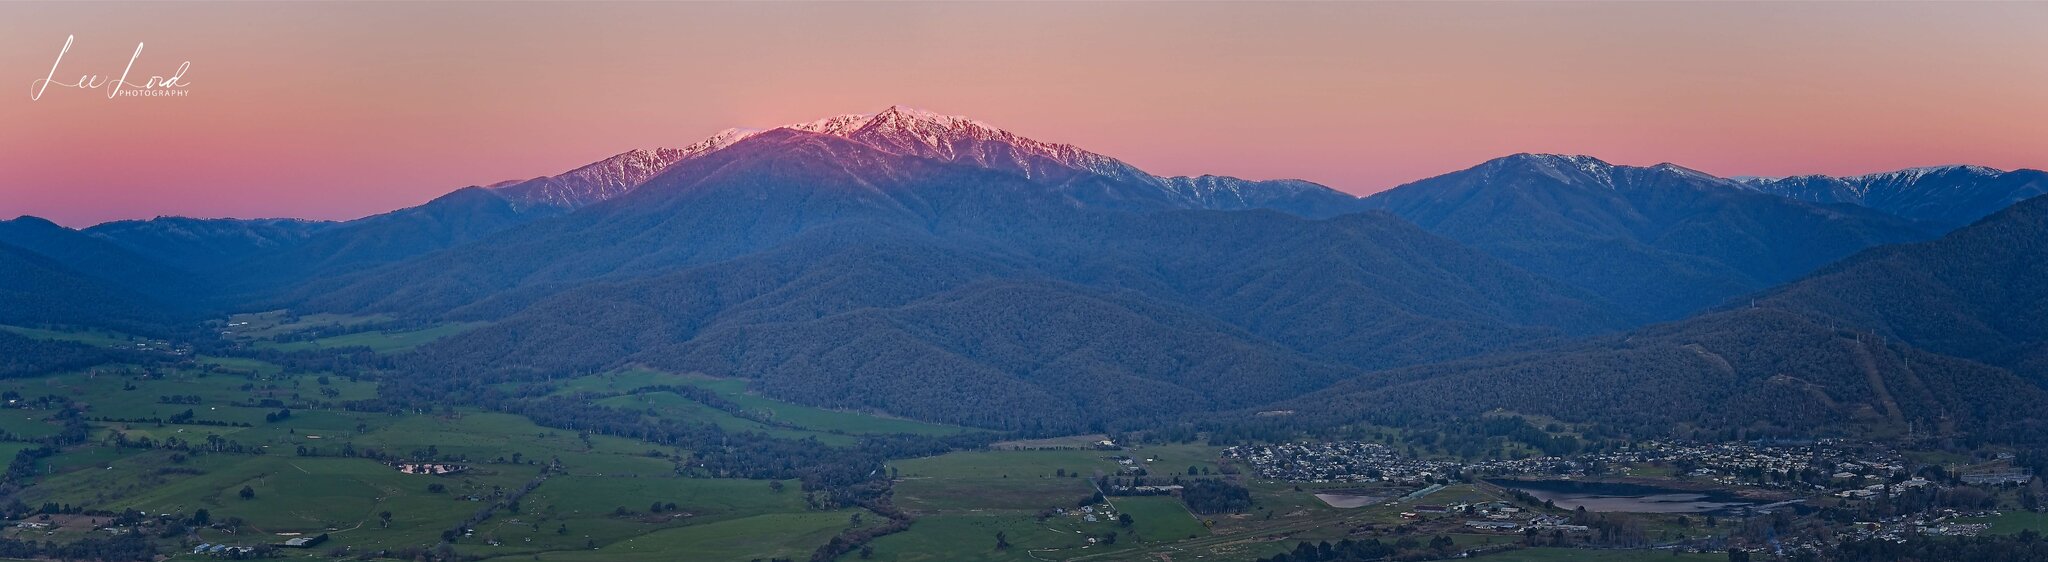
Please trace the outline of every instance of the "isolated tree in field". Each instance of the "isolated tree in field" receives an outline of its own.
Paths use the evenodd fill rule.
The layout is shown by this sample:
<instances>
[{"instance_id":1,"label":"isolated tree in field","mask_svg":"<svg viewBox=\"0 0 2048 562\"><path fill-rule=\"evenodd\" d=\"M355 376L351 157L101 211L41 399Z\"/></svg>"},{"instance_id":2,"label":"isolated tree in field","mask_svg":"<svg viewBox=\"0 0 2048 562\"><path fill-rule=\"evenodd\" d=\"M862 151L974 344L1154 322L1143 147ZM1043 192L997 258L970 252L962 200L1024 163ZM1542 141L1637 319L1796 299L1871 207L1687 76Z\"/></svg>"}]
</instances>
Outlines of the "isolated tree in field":
<instances>
[{"instance_id":1,"label":"isolated tree in field","mask_svg":"<svg viewBox=\"0 0 2048 562\"><path fill-rule=\"evenodd\" d=\"M1007 540L1006 532L1001 531L996 532L996 549L1003 550L1009 548L1010 544Z\"/></svg>"},{"instance_id":2,"label":"isolated tree in field","mask_svg":"<svg viewBox=\"0 0 2048 562\"><path fill-rule=\"evenodd\" d=\"M1127 528L1132 526L1134 522L1134 518L1128 513L1123 513L1118 516L1119 526Z\"/></svg>"},{"instance_id":3,"label":"isolated tree in field","mask_svg":"<svg viewBox=\"0 0 2048 562\"><path fill-rule=\"evenodd\" d=\"M861 524L862 520L861 514L857 512L850 514L849 521L849 526L858 526Z\"/></svg>"},{"instance_id":4,"label":"isolated tree in field","mask_svg":"<svg viewBox=\"0 0 2048 562\"><path fill-rule=\"evenodd\" d=\"M245 485L238 493L239 497L244 500L251 500L255 498L256 492L250 487Z\"/></svg>"},{"instance_id":5,"label":"isolated tree in field","mask_svg":"<svg viewBox=\"0 0 2048 562\"><path fill-rule=\"evenodd\" d=\"M770 482L769 486L772 491L778 493L782 492L786 486L780 481L776 480Z\"/></svg>"},{"instance_id":6,"label":"isolated tree in field","mask_svg":"<svg viewBox=\"0 0 2048 562\"><path fill-rule=\"evenodd\" d=\"M210 521L210 512L203 508L194 510L191 520L195 526L206 526Z\"/></svg>"},{"instance_id":7,"label":"isolated tree in field","mask_svg":"<svg viewBox=\"0 0 2048 562\"><path fill-rule=\"evenodd\" d=\"M394 514L390 511L383 511L378 514L383 527L388 527Z\"/></svg>"}]
</instances>

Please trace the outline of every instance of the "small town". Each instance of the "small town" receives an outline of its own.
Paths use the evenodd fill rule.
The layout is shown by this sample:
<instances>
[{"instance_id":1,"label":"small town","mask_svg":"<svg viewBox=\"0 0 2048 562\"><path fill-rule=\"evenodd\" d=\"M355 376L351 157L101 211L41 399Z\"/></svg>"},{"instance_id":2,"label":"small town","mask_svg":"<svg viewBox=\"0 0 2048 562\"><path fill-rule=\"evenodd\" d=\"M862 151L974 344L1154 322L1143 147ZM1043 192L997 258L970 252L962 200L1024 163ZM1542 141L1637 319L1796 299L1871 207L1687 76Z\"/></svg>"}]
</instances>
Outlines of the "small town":
<instances>
[{"instance_id":1,"label":"small town","mask_svg":"<svg viewBox=\"0 0 2048 562\"><path fill-rule=\"evenodd\" d=\"M1735 485L1791 489L1863 489L1865 481L1882 488L1878 481L1905 476L1908 467L1895 451L1873 444L1851 445L1837 441L1824 440L1802 444L1765 444L1750 442L1707 444L1647 440L1625 450L1572 455L1468 462L1411 458L1379 443L1294 443L1266 446L1242 446L1225 449L1223 456L1248 463L1259 478L1303 482L1419 482L1461 474L1491 476L1543 475L1563 477L1580 477L1596 474L1634 475L1639 466L1666 466L1666 476ZM2032 473L2022 470L2004 470L1996 472L1959 476L1970 484L2025 483Z\"/></svg>"}]
</instances>

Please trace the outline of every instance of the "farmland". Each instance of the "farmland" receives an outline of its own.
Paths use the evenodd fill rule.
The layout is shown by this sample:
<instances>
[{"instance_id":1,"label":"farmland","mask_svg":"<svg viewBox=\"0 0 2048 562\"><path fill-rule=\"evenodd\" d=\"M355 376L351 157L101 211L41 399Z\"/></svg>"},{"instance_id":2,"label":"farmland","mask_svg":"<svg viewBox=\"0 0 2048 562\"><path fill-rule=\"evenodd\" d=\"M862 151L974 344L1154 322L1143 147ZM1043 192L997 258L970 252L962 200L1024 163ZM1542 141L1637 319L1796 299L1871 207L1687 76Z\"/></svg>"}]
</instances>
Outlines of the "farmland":
<instances>
[{"instance_id":1,"label":"farmland","mask_svg":"<svg viewBox=\"0 0 2048 562\"><path fill-rule=\"evenodd\" d=\"M450 540L471 556L553 560L664 560L680 549L711 559L802 558L839 533L881 524L885 519L854 508L819 509L798 481L689 477L678 474L679 449L630 438L539 426L524 416L460 407L402 413L351 410L345 405L378 396L375 380L298 370L248 357L200 355L166 365L103 365L84 370L0 381L0 390L21 398L0 411L5 453L21 451L65 431L64 406L79 411L89 434L79 443L32 462L34 479L14 498L32 505L54 505L46 521L71 521L69 513L204 514L210 524L192 529L174 544L260 545L292 537L326 534L321 550L333 554L416 551ZM739 385L691 378L761 412L772 424L735 416L670 392L619 394L599 403L678 421L710 423L792 439L851 446L859 435L897 430L952 435L962 428L798 406L746 395ZM376 331L279 344L252 338L253 348L300 352L355 345L393 353L415 344L383 345L363 341ZM308 318L257 326L258 317L245 320L255 333L274 337L310 323L331 328L369 319ZM128 339L111 333L18 330L36 337L123 346ZM445 474L407 474L395 466L409 458L460 468ZM48 537L75 536L109 521L105 516L50 527ZM462 529L461 522L528 487L532 489L475 526ZM575 386L600 389L619 383L619 377L591 377ZM636 382L673 382L673 377L659 375Z\"/></svg>"},{"instance_id":2,"label":"farmland","mask_svg":"<svg viewBox=\"0 0 2048 562\"><path fill-rule=\"evenodd\" d=\"M1573 549L1517 532L1475 530L1466 524L1485 512L1416 514L1419 504L1511 508L1519 522L1534 514L1572 516L1484 481L1425 478L1331 481L1267 476L1229 447L1104 434L1014 436L870 413L793 404L752 392L746 380L635 368L484 386L491 392L532 397L546 409L520 410L464 401L389 406L388 380L379 370L324 369L334 350L381 365L451 325L395 331L348 331L393 320L373 317L255 315L235 327L255 334L227 349L203 348L148 364L111 364L0 381L10 401L0 411L0 453L19 453L14 471L25 479L13 497L39 526L0 530L0 538L74 541L114 527L125 512L185 524L157 540L174 551L199 544L257 546L324 534L314 556L593 561L694 559L713 560L804 559L825 551L835 560L946 561L1197 559L1246 562L1295 550L1301 542L1380 541L1436 556L1469 555L1500 562L1562 560L1707 560L1721 556L1670 551ZM812 473L775 471L810 450L851 451L920 439L958 439L943 448L882 458L853 477L886 485L886 503L838 497ZM1635 517L1630 524L1660 539L1716 537L1730 531L1667 515ZM1960 521L1988 523L1991 535L2044 530L2040 514L2014 510ZM1199 512L1183 487L1205 482L1243 491L1242 504ZM102 332L9 330L37 337L130 347L128 336ZM1663 462L1616 462L1641 476L1669 478L1679 472ZM607 417L583 427L548 410L586 407ZM749 454L752 441L776 441L758 464L717 464ZM849 537L871 537L857 548L827 549ZM704 431L691 442L662 433ZM348 332L306 339L305 330ZM417 334L412 342L366 340ZM1319 497L1365 498L1355 505ZM43 443L64 443L43 457Z\"/></svg>"}]
</instances>

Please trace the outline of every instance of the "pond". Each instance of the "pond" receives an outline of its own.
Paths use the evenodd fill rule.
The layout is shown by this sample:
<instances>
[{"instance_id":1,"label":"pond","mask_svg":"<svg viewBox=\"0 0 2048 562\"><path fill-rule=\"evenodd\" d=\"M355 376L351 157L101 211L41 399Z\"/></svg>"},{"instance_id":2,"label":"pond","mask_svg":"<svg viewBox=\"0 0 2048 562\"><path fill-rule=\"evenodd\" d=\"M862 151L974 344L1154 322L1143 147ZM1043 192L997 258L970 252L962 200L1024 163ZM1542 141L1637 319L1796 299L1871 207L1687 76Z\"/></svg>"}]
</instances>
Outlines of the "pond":
<instances>
[{"instance_id":1,"label":"pond","mask_svg":"<svg viewBox=\"0 0 2048 562\"><path fill-rule=\"evenodd\" d=\"M1731 512L1757 504L1730 493L1718 490L1689 490L1630 483L1610 483L1555 480L1522 481L1516 480L1489 480L1492 484L1525 492L1541 500L1549 501L1562 508L1575 509L1581 507L1594 512L1663 513L1718 513Z\"/></svg>"}]
</instances>

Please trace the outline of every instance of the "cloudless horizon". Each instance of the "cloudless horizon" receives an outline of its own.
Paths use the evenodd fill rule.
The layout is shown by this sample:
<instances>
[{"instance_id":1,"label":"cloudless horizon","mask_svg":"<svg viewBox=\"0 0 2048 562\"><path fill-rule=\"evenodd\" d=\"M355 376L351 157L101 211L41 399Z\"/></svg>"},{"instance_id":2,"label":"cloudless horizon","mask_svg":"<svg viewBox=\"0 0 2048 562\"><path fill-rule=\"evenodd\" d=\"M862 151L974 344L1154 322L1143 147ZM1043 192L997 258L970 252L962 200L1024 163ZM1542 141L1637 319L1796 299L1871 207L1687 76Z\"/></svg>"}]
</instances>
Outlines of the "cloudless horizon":
<instances>
[{"instance_id":1,"label":"cloudless horizon","mask_svg":"<svg viewBox=\"0 0 2048 562\"><path fill-rule=\"evenodd\" d=\"M902 105L973 118L1039 140L1072 144L1162 174L1306 179L1361 196L1519 151L1584 154L1621 164L1674 163L1721 176L1849 175L1941 164L1979 164L2003 169L2048 167L2048 33L2048 3L822 3L341 3L0 3L0 74L16 86L0 102L0 216L36 215L73 227L160 215L350 219L415 205L463 186L556 174L630 149L685 146L728 127L767 127ZM188 60L187 97L108 99L104 91L52 87L31 100L32 82L49 75L67 36L76 36L54 79L119 74L142 41L129 81L167 74Z\"/></svg>"}]
</instances>

